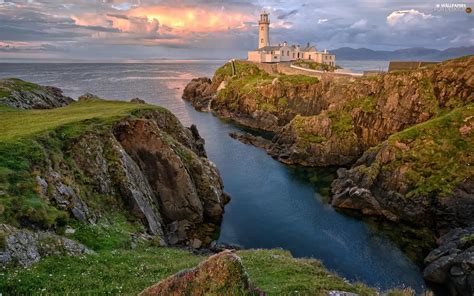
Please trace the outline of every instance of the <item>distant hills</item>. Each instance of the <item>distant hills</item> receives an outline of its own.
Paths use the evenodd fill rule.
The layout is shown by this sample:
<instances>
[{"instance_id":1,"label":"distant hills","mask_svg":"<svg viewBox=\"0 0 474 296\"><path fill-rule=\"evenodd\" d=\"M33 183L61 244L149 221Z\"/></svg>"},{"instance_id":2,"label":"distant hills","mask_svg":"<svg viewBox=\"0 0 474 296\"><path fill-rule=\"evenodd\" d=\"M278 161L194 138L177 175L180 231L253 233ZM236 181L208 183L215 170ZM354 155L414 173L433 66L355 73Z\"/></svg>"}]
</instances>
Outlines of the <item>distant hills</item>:
<instances>
[{"instance_id":1,"label":"distant hills","mask_svg":"<svg viewBox=\"0 0 474 296\"><path fill-rule=\"evenodd\" d=\"M346 47L339 48L331 51L331 53L335 54L338 60L416 60L437 61L441 61L467 55L474 55L474 46L464 47L449 48L444 50L430 49L421 47L413 48L401 49L393 51L389 51L373 50L365 48L357 48L357 49Z\"/></svg>"}]
</instances>

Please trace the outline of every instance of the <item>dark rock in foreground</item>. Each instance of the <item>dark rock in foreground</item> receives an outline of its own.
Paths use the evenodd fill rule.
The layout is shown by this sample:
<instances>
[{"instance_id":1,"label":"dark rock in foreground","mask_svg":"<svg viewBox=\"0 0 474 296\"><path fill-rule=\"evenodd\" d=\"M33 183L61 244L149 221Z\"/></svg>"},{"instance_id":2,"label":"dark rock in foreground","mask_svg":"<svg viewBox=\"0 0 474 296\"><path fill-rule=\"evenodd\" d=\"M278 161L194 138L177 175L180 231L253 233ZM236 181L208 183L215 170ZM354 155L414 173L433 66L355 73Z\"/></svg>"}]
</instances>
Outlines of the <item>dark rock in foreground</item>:
<instances>
[{"instance_id":1,"label":"dark rock in foreground","mask_svg":"<svg viewBox=\"0 0 474 296\"><path fill-rule=\"evenodd\" d=\"M157 284L146 289L139 294L141 296L167 295L259 295L259 293L251 288L248 276L245 271L240 259L237 255L228 250L212 256L193 269L182 271L168 278L163 280Z\"/></svg>"},{"instance_id":2,"label":"dark rock in foreground","mask_svg":"<svg viewBox=\"0 0 474 296\"><path fill-rule=\"evenodd\" d=\"M450 232L439 239L439 247L431 252L425 259L427 266L424 270L423 274L425 279L429 281L441 284L445 284L449 288L451 295L474 296L474 226L464 229L455 229Z\"/></svg>"}]
</instances>

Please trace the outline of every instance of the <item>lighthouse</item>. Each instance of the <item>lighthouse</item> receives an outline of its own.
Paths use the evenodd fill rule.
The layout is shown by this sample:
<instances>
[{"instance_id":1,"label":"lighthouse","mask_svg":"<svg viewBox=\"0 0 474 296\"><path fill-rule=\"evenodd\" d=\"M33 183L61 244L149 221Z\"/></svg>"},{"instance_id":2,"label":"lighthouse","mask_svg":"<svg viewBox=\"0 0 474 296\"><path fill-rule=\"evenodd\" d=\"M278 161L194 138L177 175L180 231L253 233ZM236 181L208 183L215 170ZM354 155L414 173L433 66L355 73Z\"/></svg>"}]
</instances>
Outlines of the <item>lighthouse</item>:
<instances>
[{"instance_id":1,"label":"lighthouse","mask_svg":"<svg viewBox=\"0 0 474 296\"><path fill-rule=\"evenodd\" d=\"M269 15L266 11L262 12L260 16L259 27L259 45L258 47L259 49L270 45L269 34L269 27L270 23L269 19Z\"/></svg>"}]
</instances>

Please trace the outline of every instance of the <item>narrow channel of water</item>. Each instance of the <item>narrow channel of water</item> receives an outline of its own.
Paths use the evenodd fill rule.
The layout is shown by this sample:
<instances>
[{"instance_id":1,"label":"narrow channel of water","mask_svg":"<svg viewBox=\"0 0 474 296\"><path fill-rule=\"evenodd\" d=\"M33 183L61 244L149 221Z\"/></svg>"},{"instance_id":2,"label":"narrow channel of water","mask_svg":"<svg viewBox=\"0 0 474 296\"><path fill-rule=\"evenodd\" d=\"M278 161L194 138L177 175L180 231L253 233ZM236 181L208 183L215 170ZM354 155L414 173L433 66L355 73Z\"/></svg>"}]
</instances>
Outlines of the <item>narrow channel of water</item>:
<instances>
[{"instance_id":1,"label":"narrow channel of water","mask_svg":"<svg viewBox=\"0 0 474 296\"><path fill-rule=\"evenodd\" d=\"M193 77L210 76L222 62L208 62L178 63L169 62L160 64L0 64L0 78L15 77L42 84L58 86L74 98L86 92L90 92L109 99L129 100L135 97L140 97L150 103L162 105L172 111L185 125L196 124L202 136L206 141L206 149L211 160L218 166L224 181L226 191L232 196L232 202L227 206L222 226L220 242L239 244L247 248L281 248L290 250L294 256L318 258L330 269L351 280L357 280L382 289L404 286L409 286L420 291L425 284L418 268L390 241L358 220L338 213L325 203L313 184L301 176L301 170L286 166L272 159L260 149L243 144L229 137L228 132L239 130L234 124L220 120L211 114L197 112L187 103L180 99L184 86ZM312 178L323 177L316 175Z\"/></svg>"}]
</instances>

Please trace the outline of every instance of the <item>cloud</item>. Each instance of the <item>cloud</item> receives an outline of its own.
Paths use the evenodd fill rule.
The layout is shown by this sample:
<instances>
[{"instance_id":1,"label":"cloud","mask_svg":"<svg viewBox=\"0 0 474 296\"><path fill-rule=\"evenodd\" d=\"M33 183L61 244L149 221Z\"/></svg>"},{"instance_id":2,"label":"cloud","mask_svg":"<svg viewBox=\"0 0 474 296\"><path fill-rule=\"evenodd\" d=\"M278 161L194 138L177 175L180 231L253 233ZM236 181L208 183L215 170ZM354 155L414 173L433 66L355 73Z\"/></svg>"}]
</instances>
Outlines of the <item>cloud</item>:
<instances>
[{"instance_id":1,"label":"cloud","mask_svg":"<svg viewBox=\"0 0 474 296\"><path fill-rule=\"evenodd\" d=\"M117 10L124 11L128 10L135 6L136 5L126 2L118 4L115 5L114 3L111 7Z\"/></svg>"},{"instance_id":2,"label":"cloud","mask_svg":"<svg viewBox=\"0 0 474 296\"><path fill-rule=\"evenodd\" d=\"M389 15L388 15L386 19L388 24L393 27L399 25L416 25L421 23L427 20L435 18L436 17L430 14L426 14L414 9L408 10L402 10L394 11Z\"/></svg>"},{"instance_id":3,"label":"cloud","mask_svg":"<svg viewBox=\"0 0 474 296\"><path fill-rule=\"evenodd\" d=\"M293 10L283 13L277 16L277 19L282 20L286 19L291 16L299 12L298 11L297 9L293 9Z\"/></svg>"},{"instance_id":4,"label":"cloud","mask_svg":"<svg viewBox=\"0 0 474 296\"><path fill-rule=\"evenodd\" d=\"M318 20L317 24L322 24L328 22L328 19L326 18L322 18L324 19L318 19Z\"/></svg>"},{"instance_id":5,"label":"cloud","mask_svg":"<svg viewBox=\"0 0 474 296\"><path fill-rule=\"evenodd\" d=\"M471 28L472 18L464 12L443 14L436 10L431 0L412 1L366 0L353 1L349 7L346 0L313 0L300 2L276 0L67 0L60 1L44 0L0 0L0 39L2 43L0 58L18 53L43 56L50 56L94 58L99 57L156 58L157 56L186 58L203 57L245 57L246 51L255 48L258 38L257 22L260 12L264 9L270 12L271 24L271 42L276 43L286 40L291 43L305 44L310 41L319 48L335 48L345 46L381 49L394 49L402 47L424 47L441 48L473 45L474 31L460 28Z\"/></svg>"},{"instance_id":6,"label":"cloud","mask_svg":"<svg viewBox=\"0 0 474 296\"><path fill-rule=\"evenodd\" d=\"M363 19L360 20L354 23L350 26L350 29L359 29L364 30L362 29L367 29L367 20Z\"/></svg>"}]
</instances>

